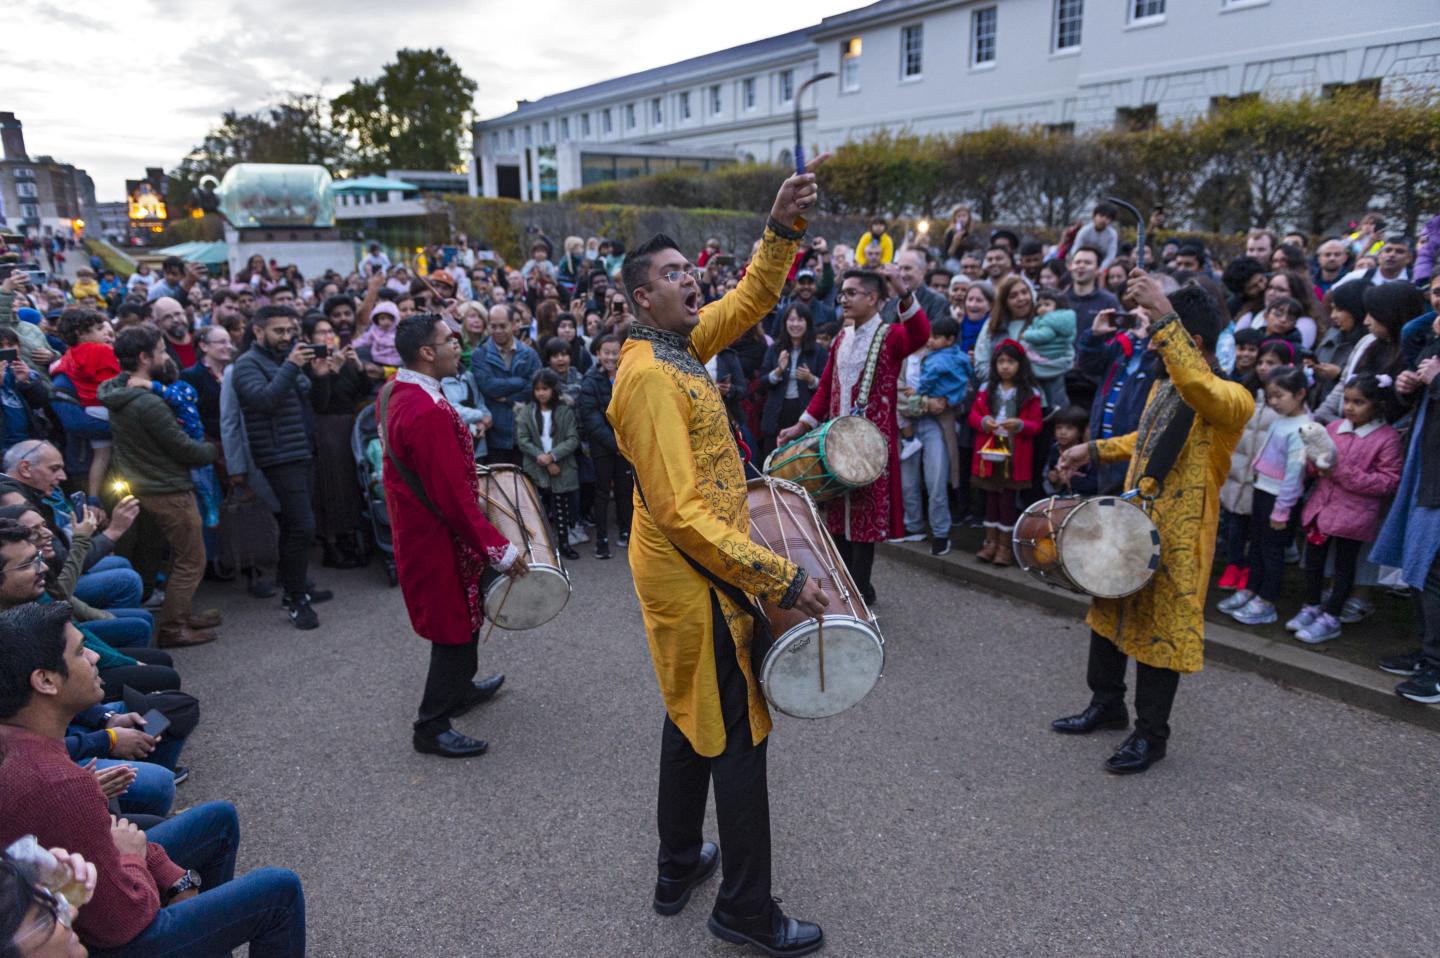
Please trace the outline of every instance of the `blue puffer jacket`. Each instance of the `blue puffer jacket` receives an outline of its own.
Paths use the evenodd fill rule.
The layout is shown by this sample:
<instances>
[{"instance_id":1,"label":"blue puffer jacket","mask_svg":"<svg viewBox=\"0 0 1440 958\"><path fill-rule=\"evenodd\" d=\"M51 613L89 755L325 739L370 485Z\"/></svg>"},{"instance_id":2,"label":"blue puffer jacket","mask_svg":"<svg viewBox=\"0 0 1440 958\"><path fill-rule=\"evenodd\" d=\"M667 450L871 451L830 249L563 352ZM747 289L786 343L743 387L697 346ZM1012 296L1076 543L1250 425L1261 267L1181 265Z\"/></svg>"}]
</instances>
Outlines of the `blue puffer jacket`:
<instances>
[{"instance_id":1,"label":"blue puffer jacket","mask_svg":"<svg viewBox=\"0 0 1440 958\"><path fill-rule=\"evenodd\" d=\"M533 376L541 369L541 362L535 351L522 343L516 342L508 366L492 339L488 339L472 353L472 373L494 420L485 437L490 449L516 449L515 406L530 401Z\"/></svg>"}]
</instances>

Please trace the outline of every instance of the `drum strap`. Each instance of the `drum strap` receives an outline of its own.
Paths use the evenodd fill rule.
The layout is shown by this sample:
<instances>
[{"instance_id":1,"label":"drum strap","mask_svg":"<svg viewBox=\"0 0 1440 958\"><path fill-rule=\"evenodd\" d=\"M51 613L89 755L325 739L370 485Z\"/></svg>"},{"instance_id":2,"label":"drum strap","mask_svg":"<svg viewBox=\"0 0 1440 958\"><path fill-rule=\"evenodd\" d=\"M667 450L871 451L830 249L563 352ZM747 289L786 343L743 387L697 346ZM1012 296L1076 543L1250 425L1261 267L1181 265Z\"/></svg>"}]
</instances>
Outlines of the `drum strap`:
<instances>
[{"instance_id":1,"label":"drum strap","mask_svg":"<svg viewBox=\"0 0 1440 958\"><path fill-rule=\"evenodd\" d=\"M388 440L388 403L395 383L393 379L382 388L378 403L379 422L381 443L387 460L396 472L424 506L443 523L448 523L425 490L418 476L395 456Z\"/></svg>"},{"instance_id":2,"label":"drum strap","mask_svg":"<svg viewBox=\"0 0 1440 958\"><path fill-rule=\"evenodd\" d=\"M1155 484L1154 497L1158 497L1163 490L1164 484L1187 440L1195 418L1195 411L1187 405L1182 403L1166 425L1152 450L1141 478L1152 480Z\"/></svg>"},{"instance_id":3,"label":"drum strap","mask_svg":"<svg viewBox=\"0 0 1440 958\"><path fill-rule=\"evenodd\" d=\"M752 617L754 624L751 646L752 674L759 677L765 656L774 642L768 618L756 602L742 590L732 584L721 579L685 552L666 535L666 539L679 555L716 590ZM636 491L647 512L651 512L638 478L636 475L633 480Z\"/></svg>"},{"instance_id":4,"label":"drum strap","mask_svg":"<svg viewBox=\"0 0 1440 958\"><path fill-rule=\"evenodd\" d=\"M862 412L868 406L868 401L879 359L889 327L882 319L871 340L857 398L856 409Z\"/></svg>"}]
</instances>

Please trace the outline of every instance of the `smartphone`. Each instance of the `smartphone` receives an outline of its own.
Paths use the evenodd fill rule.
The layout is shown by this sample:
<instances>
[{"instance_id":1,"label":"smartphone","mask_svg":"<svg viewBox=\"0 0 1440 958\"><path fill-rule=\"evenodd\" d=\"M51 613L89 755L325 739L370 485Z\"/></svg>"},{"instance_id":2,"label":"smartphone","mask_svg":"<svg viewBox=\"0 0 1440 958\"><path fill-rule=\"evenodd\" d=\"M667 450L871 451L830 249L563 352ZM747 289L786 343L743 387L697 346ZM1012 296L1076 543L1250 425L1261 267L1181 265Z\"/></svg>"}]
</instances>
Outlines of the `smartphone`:
<instances>
[{"instance_id":1,"label":"smartphone","mask_svg":"<svg viewBox=\"0 0 1440 958\"><path fill-rule=\"evenodd\" d=\"M1117 329L1130 329L1135 327L1137 322L1138 317L1136 313L1132 312L1123 312L1117 311L1112 317L1112 325Z\"/></svg>"},{"instance_id":2,"label":"smartphone","mask_svg":"<svg viewBox=\"0 0 1440 958\"><path fill-rule=\"evenodd\" d=\"M71 495L70 500L71 509L75 522L81 522L85 521L87 505L87 495L83 492L76 492Z\"/></svg>"},{"instance_id":3,"label":"smartphone","mask_svg":"<svg viewBox=\"0 0 1440 958\"><path fill-rule=\"evenodd\" d=\"M0 282L9 277L9 276L19 268L15 263L4 263L0 265Z\"/></svg>"},{"instance_id":4,"label":"smartphone","mask_svg":"<svg viewBox=\"0 0 1440 958\"><path fill-rule=\"evenodd\" d=\"M143 731L147 734L158 738L168 729L171 723L167 716L158 710L152 708L143 715L144 726Z\"/></svg>"},{"instance_id":5,"label":"smartphone","mask_svg":"<svg viewBox=\"0 0 1440 958\"><path fill-rule=\"evenodd\" d=\"M720 266L729 266L735 264L735 257L731 254L725 254L721 253L713 257L714 261Z\"/></svg>"},{"instance_id":6,"label":"smartphone","mask_svg":"<svg viewBox=\"0 0 1440 958\"><path fill-rule=\"evenodd\" d=\"M10 362L19 360L19 352L18 348L0 348L0 362Z\"/></svg>"},{"instance_id":7,"label":"smartphone","mask_svg":"<svg viewBox=\"0 0 1440 958\"><path fill-rule=\"evenodd\" d=\"M321 359L329 357L329 346L324 344L312 344L310 346L315 358Z\"/></svg>"},{"instance_id":8,"label":"smartphone","mask_svg":"<svg viewBox=\"0 0 1440 958\"><path fill-rule=\"evenodd\" d=\"M48 282L49 275L45 270L31 269L22 269L21 272L25 274L30 285L38 289L42 287Z\"/></svg>"}]
</instances>

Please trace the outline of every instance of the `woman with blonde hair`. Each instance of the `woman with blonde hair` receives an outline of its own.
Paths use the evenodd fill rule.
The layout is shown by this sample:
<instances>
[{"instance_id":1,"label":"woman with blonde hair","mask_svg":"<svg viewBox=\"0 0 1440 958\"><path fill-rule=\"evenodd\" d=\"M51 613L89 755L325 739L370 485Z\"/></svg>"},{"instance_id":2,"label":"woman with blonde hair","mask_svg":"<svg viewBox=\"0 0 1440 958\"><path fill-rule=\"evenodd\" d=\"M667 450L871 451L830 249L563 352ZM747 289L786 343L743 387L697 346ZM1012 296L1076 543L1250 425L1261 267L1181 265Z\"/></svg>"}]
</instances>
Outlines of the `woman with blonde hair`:
<instances>
[{"instance_id":1,"label":"woman with blonde hair","mask_svg":"<svg viewBox=\"0 0 1440 958\"><path fill-rule=\"evenodd\" d=\"M584 242L580 237L572 235L563 240L564 254L557 265L557 278L560 287L567 296L573 295L579 278L587 272L584 251Z\"/></svg>"}]
</instances>

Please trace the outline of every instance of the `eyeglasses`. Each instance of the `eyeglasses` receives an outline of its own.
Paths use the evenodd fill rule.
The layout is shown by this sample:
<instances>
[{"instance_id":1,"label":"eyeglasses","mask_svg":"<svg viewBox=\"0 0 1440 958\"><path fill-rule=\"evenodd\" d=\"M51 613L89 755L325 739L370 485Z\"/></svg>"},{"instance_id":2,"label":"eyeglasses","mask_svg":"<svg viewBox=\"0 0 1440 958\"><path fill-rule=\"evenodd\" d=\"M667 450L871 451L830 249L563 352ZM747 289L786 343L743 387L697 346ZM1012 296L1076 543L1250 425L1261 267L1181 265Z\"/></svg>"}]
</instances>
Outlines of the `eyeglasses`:
<instances>
[{"instance_id":1,"label":"eyeglasses","mask_svg":"<svg viewBox=\"0 0 1440 958\"><path fill-rule=\"evenodd\" d=\"M461 344L461 340L458 334L454 334L441 341L428 342L424 344L433 348L443 346L457 346Z\"/></svg>"},{"instance_id":2,"label":"eyeglasses","mask_svg":"<svg viewBox=\"0 0 1440 958\"><path fill-rule=\"evenodd\" d=\"M13 567L2 570L6 572L19 572L34 568L36 569L45 567L45 560L43 555L37 550L31 558Z\"/></svg>"},{"instance_id":3,"label":"eyeglasses","mask_svg":"<svg viewBox=\"0 0 1440 958\"><path fill-rule=\"evenodd\" d=\"M841 298L849 298L861 295L875 295L873 290L858 288L842 288L837 295Z\"/></svg>"},{"instance_id":4,"label":"eyeglasses","mask_svg":"<svg viewBox=\"0 0 1440 958\"><path fill-rule=\"evenodd\" d=\"M692 267L686 269L670 270L662 273L653 280L637 285L637 289L650 285L661 280L674 284L678 284L687 276L693 279L698 283L704 275L704 271L698 268Z\"/></svg>"},{"instance_id":5,"label":"eyeglasses","mask_svg":"<svg viewBox=\"0 0 1440 958\"><path fill-rule=\"evenodd\" d=\"M57 924L67 929L72 928L73 912L68 900L57 896L49 889L41 885L32 883L27 880L26 884L39 911L36 922L27 929L17 934L11 939L10 946L16 949L25 942L38 938L47 938L53 931ZM15 865L7 861L3 864L10 870L19 872ZM10 954L10 949L0 946L0 954Z\"/></svg>"}]
</instances>

